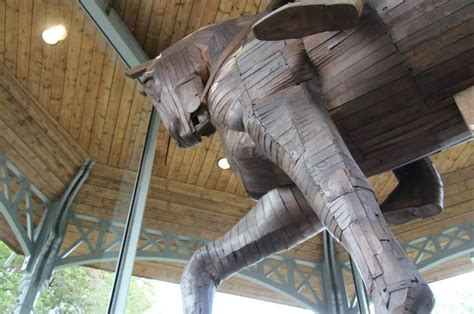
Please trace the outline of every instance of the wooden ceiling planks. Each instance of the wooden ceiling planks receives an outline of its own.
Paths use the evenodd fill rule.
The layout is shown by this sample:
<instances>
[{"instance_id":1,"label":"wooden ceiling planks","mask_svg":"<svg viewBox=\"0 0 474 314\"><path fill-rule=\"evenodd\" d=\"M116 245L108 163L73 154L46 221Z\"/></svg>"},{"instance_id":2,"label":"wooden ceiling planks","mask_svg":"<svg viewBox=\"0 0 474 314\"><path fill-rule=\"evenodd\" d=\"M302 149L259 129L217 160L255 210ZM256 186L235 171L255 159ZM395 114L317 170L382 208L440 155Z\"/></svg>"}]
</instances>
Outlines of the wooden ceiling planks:
<instances>
[{"instance_id":1,"label":"wooden ceiling planks","mask_svg":"<svg viewBox=\"0 0 474 314\"><path fill-rule=\"evenodd\" d=\"M5 62L5 51L6 31L6 1L4 0L0 0L0 62L3 63Z\"/></svg>"},{"instance_id":2,"label":"wooden ceiling planks","mask_svg":"<svg viewBox=\"0 0 474 314\"><path fill-rule=\"evenodd\" d=\"M27 1L9 0L0 2L0 16L5 16L0 21L0 55L6 66L44 107L93 159L105 164L124 167L137 167L149 115L149 107L134 80L125 79L123 65L110 46L89 20L76 1L60 0L43 0ZM64 24L69 34L66 39L53 46L45 44L40 35L46 27L58 24ZM141 134L136 135L137 129Z\"/></svg>"},{"instance_id":3,"label":"wooden ceiling planks","mask_svg":"<svg viewBox=\"0 0 474 314\"><path fill-rule=\"evenodd\" d=\"M242 1L240 0L205 0L201 1L183 0L142 0L138 1L130 0L117 1L108 2L123 19L129 28L150 57L155 57L161 51L190 33L204 26L217 22L237 17L243 14L253 14L264 9L265 1L255 0Z\"/></svg>"},{"instance_id":4,"label":"wooden ceiling planks","mask_svg":"<svg viewBox=\"0 0 474 314\"><path fill-rule=\"evenodd\" d=\"M23 172L27 174L32 183L45 193L50 199L54 199L62 193L71 178L87 155L85 151L80 148L55 120L29 93L21 83L4 65L0 65L0 139L1 137L0 153L4 154L18 166Z\"/></svg>"},{"instance_id":5,"label":"wooden ceiling planks","mask_svg":"<svg viewBox=\"0 0 474 314\"><path fill-rule=\"evenodd\" d=\"M12 0L5 0L5 17L4 21L5 25L4 30L4 62L6 66L11 72L16 73L17 48L18 28L19 2Z\"/></svg>"}]
</instances>

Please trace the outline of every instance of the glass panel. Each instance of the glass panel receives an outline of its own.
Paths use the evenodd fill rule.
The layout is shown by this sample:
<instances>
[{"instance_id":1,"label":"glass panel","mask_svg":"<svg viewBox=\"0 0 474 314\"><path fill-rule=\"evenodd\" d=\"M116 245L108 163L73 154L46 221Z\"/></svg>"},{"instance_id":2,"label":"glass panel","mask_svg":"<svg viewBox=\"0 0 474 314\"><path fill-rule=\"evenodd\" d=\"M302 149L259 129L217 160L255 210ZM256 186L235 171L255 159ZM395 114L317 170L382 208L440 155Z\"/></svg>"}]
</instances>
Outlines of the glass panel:
<instances>
[{"instance_id":1,"label":"glass panel","mask_svg":"<svg viewBox=\"0 0 474 314\"><path fill-rule=\"evenodd\" d=\"M434 314L451 313L474 313L474 292L472 288L472 284L474 280L474 272L471 271L467 273L437 281L430 283L430 286L433 292L436 301L434 310L433 311Z\"/></svg>"},{"instance_id":2,"label":"glass panel","mask_svg":"<svg viewBox=\"0 0 474 314\"><path fill-rule=\"evenodd\" d=\"M348 311L352 313L359 313L359 310L357 302L357 295L352 270L349 254L345 250L339 243L335 242L336 266L336 274L338 277L336 279L341 291L342 302L342 306Z\"/></svg>"},{"instance_id":3,"label":"glass panel","mask_svg":"<svg viewBox=\"0 0 474 314\"><path fill-rule=\"evenodd\" d=\"M8 289L0 289L1 312L10 312L18 296L18 284L22 275L20 267L29 251L33 256L29 260L33 260L40 248L53 263L55 271L51 282L40 296L37 305L41 311L104 312L107 307L123 232L151 111L151 107L135 80L125 78L125 67L112 48L75 1L34 1L13 1L6 11L6 19L0 22L9 25L6 62L0 65L0 212L0 229L2 266L8 258L10 249L19 255L2 268L2 275L9 274ZM55 225L53 214L59 210L53 205L63 194L84 160L90 158L95 162L90 175L80 190L71 209L71 216L68 224ZM67 37L53 46L43 43L41 32L46 26L63 24L67 31ZM56 232L55 243L49 248L41 235L41 226L55 226L52 231ZM47 274L48 268L34 268L34 274L29 266L30 275ZM15 22L24 32L10 27ZM60 245L59 251L55 251L55 246ZM18 16L25 17L19 23Z\"/></svg>"}]
</instances>

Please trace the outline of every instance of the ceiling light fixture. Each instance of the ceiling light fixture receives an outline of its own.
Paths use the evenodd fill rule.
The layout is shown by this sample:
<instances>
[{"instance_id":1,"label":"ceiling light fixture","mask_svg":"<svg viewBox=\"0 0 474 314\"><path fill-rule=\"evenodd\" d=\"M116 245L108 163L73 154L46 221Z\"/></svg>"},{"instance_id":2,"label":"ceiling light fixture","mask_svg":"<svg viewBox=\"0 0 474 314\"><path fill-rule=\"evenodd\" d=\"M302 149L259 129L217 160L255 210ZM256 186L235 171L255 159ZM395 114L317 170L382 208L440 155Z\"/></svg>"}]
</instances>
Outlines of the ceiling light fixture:
<instances>
[{"instance_id":1,"label":"ceiling light fixture","mask_svg":"<svg viewBox=\"0 0 474 314\"><path fill-rule=\"evenodd\" d=\"M227 159L228 158L220 158L217 162L218 167L224 170L230 169L230 165Z\"/></svg>"},{"instance_id":2,"label":"ceiling light fixture","mask_svg":"<svg viewBox=\"0 0 474 314\"><path fill-rule=\"evenodd\" d=\"M65 39L67 35L67 33L66 28L62 25L55 25L57 26L50 27L43 31L42 36L43 39L46 43L50 45L54 45L58 43L60 41Z\"/></svg>"}]
</instances>

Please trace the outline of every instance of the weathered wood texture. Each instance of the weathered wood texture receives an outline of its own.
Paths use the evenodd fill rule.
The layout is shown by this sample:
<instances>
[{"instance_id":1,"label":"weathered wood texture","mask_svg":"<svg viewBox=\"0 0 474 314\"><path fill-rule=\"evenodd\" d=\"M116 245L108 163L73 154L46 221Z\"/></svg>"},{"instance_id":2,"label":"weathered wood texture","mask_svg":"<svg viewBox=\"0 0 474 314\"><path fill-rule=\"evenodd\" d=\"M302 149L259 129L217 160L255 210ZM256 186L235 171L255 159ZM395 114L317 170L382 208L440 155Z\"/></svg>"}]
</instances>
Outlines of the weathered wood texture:
<instances>
[{"instance_id":1,"label":"weathered wood texture","mask_svg":"<svg viewBox=\"0 0 474 314\"><path fill-rule=\"evenodd\" d=\"M354 156L366 174L375 174L380 166L394 166L404 159L409 161L415 151L429 153L444 145L451 145L455 136L465 137L465 127L460 123L462 118L454 104L453 95L473 84L473 22L474 6L468 1L451 1L441 3L437 6L428 1L404 2L392 8L387 1L374 1L374 6L381 19L368 9L355 30L318 34L304 40L311 59L321 77L322 90L328 101L328 107L336 124Z\"/></svg>"},{"instance_id":2,"label":"weathered wood texture","mask_svg":"<svg viewBox=\"0 0 474 314\"><path fill-rule=\"evenodd\" d=\"M234 225L253 205L253 201L222 193L207 193L206 190L196 191L191 186L176 182L167 182L161 179L153 183L155 192L149 198L145 215L145 223L147 227L186 234L211 240L216 239ZM445 188L445 212L430 219L418 220L399 226L391 226L392 230L399 241L404 242L460 225L467 221L474 221L474 143L471 142L432 156L436 166L441 169ZM75 209L82 213L99 213L108 216L113 214L113 206L117 201L120 187L118 179L103 181L107 174L114 178L129 177L126 173L118 169L98 167L93 173L86 189L81 192ZM135 275L175 282L179 282L183 267L167 265L160 263L141 263L134 270ZM222 286L222 290L252 297L290 304L262 288L232 277ZM456 274L471 271L474 267L467 256L443 264L435 269L422 273L423 277L429 282L446 278ZM323 262L321 238L318 236L301 244L284 255L310 261ZM396 184L396 179L390 172L369 178L374 187L379 201L383 200ZM173 204L166 196L168 192L182 193L172 199L181 199L189 205ZM241 203L243 207L232 209L228 206L219 215L207 208L224 209L222 201L228 205ZM67 236L69 244L79 237L78 233ZM338 251L337 260L342 260L346 255L345 251ZM121 217L126 218L125 207ZM219 230L215 230L214 225L219 225ZM97 206L104 206L101 212ZM134 181L130 178L130 188ZM170 205L173 210L166 210ZM191 220L185 217L192 216Z\"/></svg>"},{"instance_id":3,"label":"weathered wood texture","mask_svg":"<svg viewBox=\"0 0 474 314\"><path fill-rule=\"evenodd\" d=\"M147 206L145 221L146 226L203 238L211 240L216 239L238 221L253 205L253 201L243 197L165 179L154 177L152 183L152 189ZM471 181L474 175L470 166L474 163L474 143L470 142L433 156L436 166L442 172L446 190L446 209L445 213L432 219L414 222L402 227L392 228L401 241L409 240L431 232L458 225L467 220L473 220L472 216L474 188ZM126 201L119 202L119 193L130 192L134 181L134 172L106 166L98 165L93 169L92 175L79 195L75 210L87 214L125 219L127 210ZM222 286L223 291L236 293L288 304L277 295L260 287L232 278ZM135 269L135 275L178 282L183 267L146 264ZM23 146L31 152L15 153L7 143L15 143L9 138L5 138L6 133L2 132L0 136L1 152L8 155L24 173L28 173L39 164L28 165L34 161L21 158L36 154L36 147L27 145ZM289 252L288 256L306 260L322 261L321 240L317 237L304 243ZM392 190L397 180L388 173L370 178L380 202ZM47 139L46 133L40 129L23 133L22 142L34 142L36 136L43 141ZM443 276L449 276L461 270L472 270L472 265L466 263L443 268ZM34 111L35 106L31 105L8 102L8 108L27 108ZM68 235L67 239L70 243L79 235ZM30 124L34 123L37 116L31 114ZM64 141L76 146L75 150L80 150L74 141ZM54 128L49 127L50 136L54 136ZM51 191L50 198L61 191ZM65 153L57 156L67 160ZM21 123L11 133L17 133ZM30 177L37 184L42 181ZM12 98L11 94L6 93L6 98ZM54 170L50 173L58 176ZM10 232L5 227L2 231ZM107 265L96 265L102 268ZM8 81L10 89L12 81ZM431 277L424 277L429 281ZM20 98L24 101L29 98Z\"/></svg>"},{"instance_id":4,"label":"weathered wood texture","mask_svg":"<svg viewBox=\"0 0 474 314\"><path fill-rule=\"evenodd\" d=\"M299 0L295 1L281 0L274 0L269 3L267 10L271 11L254 24L252 28L257 39L264 40L281 40L293 38L299 38L318 33L330 31L338 31L352 28L356 26L362 12L364 4L364 0Z\"/></svg>"},{"instance_id":5,"label":"weathered wood texture","mask_svg":"<svg viewBox=\"0 0 474 314\"><path fill-rule=\"evenodd\" d=\"M458 93L454 97L455 101L459 108L466 124L472 135L474 136L474 85Z\"/></svg>"},{"instance_id":6,"label":"weathered wood texture","mask_svg":"<svg viewBox=\"0 0 474 314\"><path fill-rule=\"evenodd\" d=\"M147 206L145 221L146 226L212 240L217 238L229 229L253 206L253 202L247 198L171 180L154 177L152 181L152 189ZM125 220L128 207L124 199L128 199L129 195L123 195L122 202L118 202L119 193L130 192L134 181L134 172L98 164L93 170L92 174L78 198L76 210L83 213ZM25 174L33 174L28 177L51 198L62 192L62 186L54 190L46 185L47 180L35 174L34 169L41 169L41 162L27 157L37 155L36 147L23 144L13 150L13 138L5 137L7 133L2 132L0 139L1 153L6 153ZM444 174L460 169L472 164L474 143L470 142L433 156L437 168ZM316 239L301 245L289 252L289 256L307 260L322 260L321 242ZM388 173L369 179L381 202L395 186L397 180ZM33 143L39 139L43 142L54 136L54 128L48 126L49 137L44 131L29 129L29 133L20 133L19 128L24 124L18 123L9 134L23 134L22 143ZM419 236L440 224L441 220L429 220L433 223L418 233L415 228L407 230L406 236L411 234L415 237ZM28 102L26 97L20 99L25 102L21 104L9 102L8 109L28 108L34 112L35 107ZM50 155L54 152L62 165L68 164L67 155L58 152L56 148L48 151ZM445 177L447 204L451 204L451 194L454 188L449 185ZM462 215L453 220L443 214L442 218L455 223L460 223L469 217ZM80 147L71 140L64 140L64 145L75 145L73 151L80 151ZM470 192L463 187L463 194L457 198L463 202ZM36 116L28 112L30 124L37 125ZM446 213L462 213L462 209L454 210L448 205ZM61 181L55 171L48 172L59 179L48 179L53 182ZM9 76L6 81L10 89L15 87L11 84L14 80ZM464 170L459 172L468 178L472 173ZM15 151L21 147L25 148L20 154ZM11 99L12 95L8 93L4 96ZM38 155L37 158L44 158L46 155ZM71 174L76 170L70 168ZM32 104L38 104L31 99ZM3 71L4 76L9 72ZM67 134L64 130L59 133ZM78 159L76 165L81 164ZM468 208L464 204L464 211ZM56 124L51 120L52 125Z\"/></svg>"},{"instance_id":7,"label":"weathered wood texture","mask_svg":"<svg viewBox=\"0 0 474 314\"><path fill-rule=\"evenodd\" d=\"M261 17L242 18L202 29L165 50L142 77L146 84L145 90L159 113L172 138L182 147L191 147L200 142L202 135L199 130L201 107L206 105L211 121L221 137L225 154L248 194L258 200L254 208L224 236L196 252L184 271L181 281L185 313L212 313L213 294L221 282L246 266L307 238L305 224L321 230L321 223L348 251L356 263L377 310L382 313L414 313L430 311L433 305L432 294L424 281L402 251L387 226L363 172L369 175L396 168L471 138L452 96L470 84L470 59L461 61L460 80L443 81L438 75L445 75L446 69L435 66L447 59L432 53L432 62L418 62L409 55L431 40L436 40L446 29L441 25L419 27L423 36L404 46L399 42L408 36L400 36L376 8L367 5L358 26L352 30L318 34L302 40L262 42L249 35L245 38L248 27ZM442 186L437 173L425 159L397 170L399 185L383 205L392 213L400 207L409 217L428 217L442 210ZM380 88L399 88L400 77L406 77L405 102L410 107L396 106L391 113L383 100L369 109L366 105L374 94L387 95ZM433 89L420 78L428 68L442 84ZM472 7L467 1L459 1L460 20L469 21ZM308 205L318 215L310 220L301 209ZM420 190L412 192L409 186L417 180L422 180ZM349 125L341 120L355 113L360 115ZM444 7L443 13L435 16L435 21L450 17ZM302 193L307 205L298 200L292 188ZM400 201L406 196L422 204L411 205L412 201ZM403 222L407 219L391 217L391 221ZM353 101L360 101L365 107L359 108ZM439 88L447 89L440 99ZM425 18L430 16L429 10L421 13ZM428 201L422 194L429 190ZM470 37L472 30L468 29L465 34ZM301 221L295 213L303 214ZM270 19L279 9L270 14Z\"/></svg>"},{"instance_id":8,"label":"weathered wood texture","mask_svg":"<svg viewBox=\"0 0 474 314\"><path fill-rule=\"evenodd\" d=\"M141 104L138 97L127 113L129 93L120 87L124 79L123 68L111 48L94 28L76 2L59 0L33 1L31 5L21 5L19 0L0 2L0 15L6 16L0 23L0 57L11 70L22 82L47 111L49 111L75 139L80 129L79 141L83 149L93 158L104 164L135 169L139 159L139 153L149 114L150 103ZM456 80L460 86L465 84L461 75L462 61L472 59L472 49L469 45L469 31L472 27L472 18L466 18L460 11L468 9L460 1L438 2L433 4L400 2L374 1L374 7L379 9L390 23L398 25L394 31L407 33L401 43L421 44L417 50L411 50L411 60L434 60L425 66L425 74L417 77L432 91L438 91L436 97L444 97L447 81ZM154 56L184 36L208 24L263 10L266 1L215 0L199 1L180 1L144 0L136 1L116 0L111 3L125 21L150 56ZM162 128L157 149L158 158L155 163L154 175L213 189L245 195L244 190L233 174L215 167L216 160L224 155L217 137L206 139L199 147L188 150L178 148L172 141L168 148L168 135ZM394 73L398 78L397 84L372 90L364 97L357 97L349 102L358 112L345 112L352 117L341 117L349 129L358 129L351 136L360 137L367 128L385 130L375 124L382 113L389 121L399 121L398 117L388 118L394 114L394 108L411 108L410 104L405 101L408 81L407 76ZM394 53L387 52L387 38L378 36L376 41L366 42L365 54L352 56L352 50L341 56L341 67L347 68L346 72L357 74L367 60L366 56L389 56ZM62 23L68 28L69 37L55 46L45 45L40 35L46 24ZM360 31L354 34L344 33L328 42L327 49L332 50L352 40ZM431 30L441 24L445 26L442 39L436 43L427 31L414 32L427 24ZM363 113L357 110L366 106L373 108L369 117L372 123L364 129L359 125L353 126ZM403 126L392 123L388 130L388 137L401 130ZM389 69L380 69L380 74L374 80L384 79L390 73ZM454 126L446 122L445 132L453 131ZM413 130L413 136L424 137L424 133ZM403 118L413 114L409 109L405 109ZM450 13L446 18L439 15L444 10ZM411 17L405 26L403 16ZM112 145L110 134L117 134ZM425 102L430 106L434 96ZM437 52L433 56L427 55L432 50ZM349 145L349 136L343 135ZM432 43L434 49L427 49ZM116 157L120 150L120 160ZM136 138L134 132L140 132ZM401 151L405 146L400 144Z\"/></svg>"},{"instance_id":9,"label":"weathered wood texture","mask_svg":"<svg viewBox=\"0 0 474 314\"><path fill-rule=\"evenodd\" d=\"M103 187L89 199L85 195L79 205L89 214L111 215L117 196L108 192L118 193L122 181L132 184L134 180L120 179L119 175L133 177L133 172L124 169L136 169L150 108L150 102L141 103L138 88L133 93L131 113L127 112L132 88L122 89L128 81L123 76L123 68L116 56L74 1L55 0L22 2L18 0L0 1L0 31L0 59L37 101L37 105L58 121L65 146L78 144L75 150L82 151L104 164L104 169L118 175L113 186L100 175L89 191L96 187ZM217 136L207 139L198 147L188 150L178 148L172 140L167 151L168 135L163 128L158 145L158 157L155 161L154 175L165 179L154 178L160 185L173 186L175 192L147 209L147 222L154 227L165 217L160 227L205 237L204 229L215 239L242 217L252 203L244 198L234 200L243 206L226 207L236 194L245 196L245 191L233 175L216 167L214 162L224 154ZM463 67L472 70L472 62L465 66L460 65L473 56L467 40L471 38L472 18L466 20L461 10L473 10L459 1L426 3L422 2L373 1L374 7L397 27L394 32L409 34L396 45L421 44L409 57L427 70L419 78L434 94L424 100L428 107L451 92L446 86L452 80L458 82L459 88L466 86L462 74ZM238 1L216 0L180 2L176 1L146 0L137 1L115 0L113 4L142 43L150 56L154 56L172 43L201 26L263 9L263 1ZM49 127L36 130L39 120L31 119L0 135L0 148L50 197L58 195L67 181L75 170L69 166L47 168L37 145L28 146L36 141L36 135L47 140L57 132ZM406 76L400 76L398 87L380 88L348 102L354 105L355 109L367 106L377 108L371 116L371 127L378 128L374 123L382 115L392 115L398 107L409 106L403 97L410 86ZM436 157L442 171L464 167L472 157L472 144L457 147ZM45 46L40 36L45 24L64 23L70 32L68 39L55 46ZM394 180L391 175L385 174L371 181L386 194L393 188ZM350 112L351 118L340 117L336 108L332 116L352 126L366 111ZM442 40L438 42L419 27L434 28L444 24ZM204 222L192 224L198 216L213 219L220 229L207 230ZM50 160L63 160L60 165L70 165L70 158L54 149L45 156L55 155ZM313 243L300 253L309 258L321 258ZM333 42L327 48L331 51L358 33L354 32ZM215 190L224 191L220 199L198 203L200 199L213 195ZM359 61L346 71L357 74L364 61L359 55ZM371 43L374 50L366 50L371 55L384 52L374 46L388 44L380 41ZM453 220L445 216L448 225L471 217L461 215ZM224 209L217 217L204 206ZM159 187L153 199L158 199L165 191ZM25 125L35 125L27 133L20 130ZM451 131L456 119L452 117L453 124L443 123ZM114 145L108 142L112 140L111 134L118 135ZM162 207L169 209L163 216L158 215ZM419 232L426 232L437 225L433 224ZM410 16L410 23L404 24L404 16ZM173 214L173 208L180 208L179 214ZM438 13L449 12L449 19ZM124 201L116 206L125 210ZM15 138L9 136L17 132L22 135ZM340 59L348 63L350 58L344 56ZM413 132L419 138L426 133ZM185 213L193 219L180 218ZM113 146L115 157L109 158ZM374 81L385 78L379 74ZM346 141L350 146L350 138L344 135ZM121 160L115 156L120 149ZM416 233L415 227L406 234ZM390 106L378 106L382 101ZM122 143L122 132L127 132ZM8 103L16 109L17 103ZM405 116L410 116L413 112L407 111ZM401 132L405 132L402 126L397 128ZM169 151L166 163L164 156ZM40 174L38 169L47 171ZM427 65L423 60L431 60Z\"/></svg>"},{"instance_id":10,"label":"weathered wood texture","mask_svg":"<svg viewBox=\"0 0 474 314\"><path fill-rule=\"evenodd\" d=\"M186 267L181 280L185 313L211 313L212 299L217 286L240 269L306 238L304 223L316 229L322 224L350 253L361 271L364 281L379 312L429 312L433 305L432 295L424 281L396 243L382 216L369 184L357 163L367 175L392 169L470 138L451 94L447 94L447 113L426 105L427 89L416 80L416 73L422 71L408 60L380 22L376 12L368 5L357 29L293 41L260 42L250 34L238 49L236 45L257 17L237 20L215 25L192 34L163 52L143 76L146 91L152 100L172 138L182 147L191 147L201 141L196 119L202 99L206 100L211 120L222 140L226 156L248 193L258 200L256 206L225 236L198 250ZM394 85L400 77L393 73L401 73L408 78L407 100L415 110L403 119L402 108L394 110L397 121L385 120L382 113L371 128L357 136L344 124L342 135L351 135L347 148L330 114L337 109L339 114L353 111L356 105L347 103L380 87ZM366 53L364 44L385 36L389 52L397 51L382 60L372 57L354 76L333 59L348 51L359 56ZM431 201L429 214L421 213L417 217L426 217L441 210L438 174L424 166L409 166L397 173L401 190L411 183L402 177L420 176L416 174L401 175L414 169L433 172L435 201ZM299 200L284 197L291 184L295 184L319 219L298 219L293 213L301 213ZM446 117L454 119L454 132L444 134ZM355 121L361 129L370 122L365 113ZM395 132L377 131L377 125L383 128L401 126ZM469 69L462 68L463 79L469 76ZM469 9L465 9L460 16L469 17ZM416 111L421 119L412 120ZM328 42L337 43L328 50ZM457 86L456 82L449 82L448 87ZM417 141L415 134L424 136Z\"/></svg>"}]
</instances>

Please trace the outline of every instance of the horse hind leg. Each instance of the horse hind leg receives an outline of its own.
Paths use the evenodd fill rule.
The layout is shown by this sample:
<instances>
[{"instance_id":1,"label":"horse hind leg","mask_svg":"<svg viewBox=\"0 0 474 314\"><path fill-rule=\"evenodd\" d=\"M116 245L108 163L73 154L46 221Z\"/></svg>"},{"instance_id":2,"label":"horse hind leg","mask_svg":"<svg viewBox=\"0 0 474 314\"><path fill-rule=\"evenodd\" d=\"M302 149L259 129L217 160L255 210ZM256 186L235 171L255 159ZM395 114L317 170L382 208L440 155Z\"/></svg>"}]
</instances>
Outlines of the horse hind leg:
<instances>
[{"instance_id":1,"label":"horse hind leg","mask_svg":"<svg viewBox=\"0 0 474 314\"><path fill-rule=\"evenodd\" d=\"M397 186L380 206L381 211L382 211L387 222L391 224L402 224L420 218L428 218L442 212L443 208L443 182L438 172L429 158L426 157L394 170L393 172L399 182Z\"/></svg>"},{"instance_id":2,"label":"horse hind leg","mask_svg":"<svg viewBox=\"0 0 474 314\"><path fill-rule=\"evenodd\" d=\"M212 314L212 307L213 297L217 288L222 281L248 266L252 265L273 254L287 250L307 239L312 237L323 230L322 224L301 193L294 185L271 190L258 200L252 210L221 238L200 248L193 256L185 268L181 280L181 287L184 305L184 314Z\"/></svg>"},{"instance_id":3,"label":"horse hind leg","mask_svg":"<svg viewBox=\"0 0 474 314\"><path fill-rule=\"evenodd\" d=\"M258 148L287 174L299 188L322 222L331 234L342 243L354 260L361 272L366 286L372 297L378 313L427 313L432 309L433 301L431 291L396 240L385 222L373 192L366 178L349 152L328 113L323 99L317 95L318 91L311 85L302 83L255 102L250 108L245 126Z\"/></svg>"}]
</instances>

